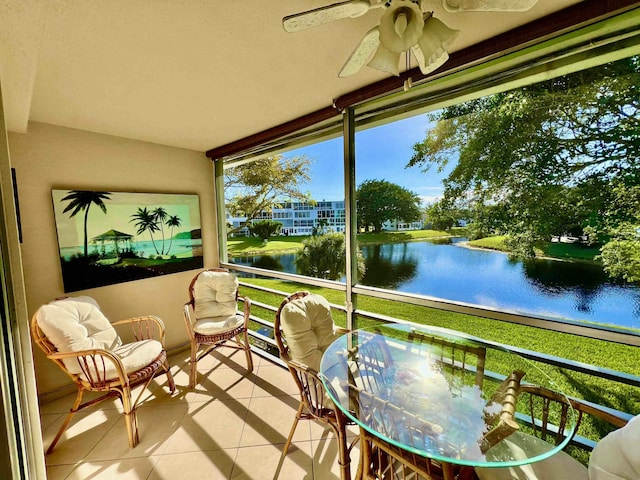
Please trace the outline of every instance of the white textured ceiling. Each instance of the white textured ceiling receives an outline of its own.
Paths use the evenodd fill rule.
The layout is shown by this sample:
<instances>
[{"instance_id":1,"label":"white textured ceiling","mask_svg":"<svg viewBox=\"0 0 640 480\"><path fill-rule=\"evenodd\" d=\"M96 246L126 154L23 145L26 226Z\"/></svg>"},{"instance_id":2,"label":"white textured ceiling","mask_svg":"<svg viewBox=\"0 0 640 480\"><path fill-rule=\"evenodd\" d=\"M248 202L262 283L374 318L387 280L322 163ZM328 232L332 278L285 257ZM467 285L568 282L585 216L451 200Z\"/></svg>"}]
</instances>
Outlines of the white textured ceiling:
<instances>
[{"instance_id":1,"label":"white textured ceiling","mask_svg":"<svg viewBox=\"0 0 640 480\"><path fill-rule=\"evenodd\" d=\"M31 120L202 151L234 141L330 105L333 99L388 76L365 66L359 74L342 80L336 74L366 31L377 24L382 11L378 8L359 18L346 19L294 33L286 33L280 24L283 16L332 3L320 0L0 0L0 76L8 130L25 133ZM451 27L462 31L450 51L455 51L579 2L575 0L539 0L530 11L522 13L445 13L438 0L432 0L435 15Z\"/></svg>"}]
</instances>

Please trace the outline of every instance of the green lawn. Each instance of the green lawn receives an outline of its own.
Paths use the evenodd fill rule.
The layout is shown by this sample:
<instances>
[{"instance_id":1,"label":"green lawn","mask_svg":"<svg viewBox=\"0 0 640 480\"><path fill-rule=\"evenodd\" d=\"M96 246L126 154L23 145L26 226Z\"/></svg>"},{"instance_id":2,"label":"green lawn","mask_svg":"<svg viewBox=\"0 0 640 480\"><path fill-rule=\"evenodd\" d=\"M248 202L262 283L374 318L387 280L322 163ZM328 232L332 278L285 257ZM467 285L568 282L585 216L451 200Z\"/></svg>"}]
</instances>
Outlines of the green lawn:
<instances>
[{"instance_id":1,"label":"green lawn","mask_svg":"<svg viewBox=\"0 0 640 480\"><path fill-rule=\"evenodd\" d=\"M273 236L266 243L255 237L234 237L227 240L228 254L232 257L247 255L294 253L302 248L302 243L308 236ZM383 244L392 243L400 243L450 237L462 232L450 232L431 230L414 230L416 231L371 233L358 234L357 238L359 245ZM592 247L575 244L554 243L550 242L536 250L536 255L541 256L568 260L589 261L595 261L595 256L599 254L599 247ZM468 242L468 246L506 252L510 251L504 244L504 236L494 236Z\"/></svg>"},{"instance_id":2,"label":"green lawn","mask_svg":"<svg viewBox=\"0 0 640 480\"><path fill-rule=\"evenodd\" d=\"M227 248L230 256L235 256L265 254L292 253L302 248L302 242L308 236L273 236L266 243L255 237L232 237L227 240ZM398 243L422 240L441 237L451 237L447 232L431 230L415 230L417 231L373 233L359 234L357 238L360 245L371 244Z\"/></svg>"},{"instance_id":3,"label":"green lawn","mask_svg":"<svg viewBox=\"0 0 640 480\"><path fill-rule=\"evenodd\" d=\"M588 246L579 244L555 243L549 242L539 248L535 249L536 256L578 261L583 261L596 262L595 258L600 252L598 246ZM469 241L468 245L472 247L489 249L498 251L509 252L508 248L504 243L505 236L492 236L477 240Z\"/></svg>"}]
</instances>

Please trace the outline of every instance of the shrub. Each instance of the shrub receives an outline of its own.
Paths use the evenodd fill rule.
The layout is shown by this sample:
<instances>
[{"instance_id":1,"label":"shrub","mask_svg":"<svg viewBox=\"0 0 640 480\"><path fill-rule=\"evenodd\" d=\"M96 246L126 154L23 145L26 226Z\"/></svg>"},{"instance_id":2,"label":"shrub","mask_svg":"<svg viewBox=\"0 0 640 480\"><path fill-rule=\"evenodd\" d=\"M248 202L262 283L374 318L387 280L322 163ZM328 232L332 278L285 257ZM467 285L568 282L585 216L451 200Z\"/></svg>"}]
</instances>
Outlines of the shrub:
<instances>
[{"instance_id":1,"label":"shrub","mask_svg":"<svg viewBox=\"0 0 640 480\"><path fill-rule=\"evenodd\" d=\"M341 276L345 274L346 270L346 251L345 238L343 234L334 233L309 237L303 241L303 247L296 257L296 265L300 273L303 275L332 280L339 280ZM359 277L363 276L365 271L364 258L359 248L357 252L358 273Z\"/></svg>"}]
</instances>

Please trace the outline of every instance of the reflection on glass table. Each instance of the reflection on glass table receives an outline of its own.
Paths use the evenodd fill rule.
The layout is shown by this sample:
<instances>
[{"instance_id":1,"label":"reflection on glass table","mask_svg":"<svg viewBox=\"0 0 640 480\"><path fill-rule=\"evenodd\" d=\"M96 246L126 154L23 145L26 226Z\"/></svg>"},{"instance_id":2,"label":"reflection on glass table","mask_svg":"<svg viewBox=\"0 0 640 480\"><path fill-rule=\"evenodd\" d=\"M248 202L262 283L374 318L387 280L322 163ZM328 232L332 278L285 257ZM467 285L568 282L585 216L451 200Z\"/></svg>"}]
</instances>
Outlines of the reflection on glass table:
<instances>
[{"instance_id":1,"label":"reflection on glass table","mask_svg":"<svg viewBox=\"0 0 640 480\"><path fill-rule=\"evenodd\" d=\"M406 467L428 478L473 478L473 467L507 467L539 461L559 452L569 441L575 429L574 413L569 402L546 375L534 364L514 353L486 348L484 343L447 330L424 327L419 330L405 325L385 325L372 330L357 330L340 337L326 351L321 362L321 375L332 399L343 412L360 426L362 444L361 466L365 478L387 478L391 476L390 470ZM527 405L528 417L515 411L526 409L518 402L521 392L533 388L548 391L562 398L560 413L545 411L548 401L538 405ZM543 439L531 434L539 423L556 421L557 425L553 437ZM495 364L510 374L500 376L487 370L488 353Z\"/></svg>"}]
</instances>

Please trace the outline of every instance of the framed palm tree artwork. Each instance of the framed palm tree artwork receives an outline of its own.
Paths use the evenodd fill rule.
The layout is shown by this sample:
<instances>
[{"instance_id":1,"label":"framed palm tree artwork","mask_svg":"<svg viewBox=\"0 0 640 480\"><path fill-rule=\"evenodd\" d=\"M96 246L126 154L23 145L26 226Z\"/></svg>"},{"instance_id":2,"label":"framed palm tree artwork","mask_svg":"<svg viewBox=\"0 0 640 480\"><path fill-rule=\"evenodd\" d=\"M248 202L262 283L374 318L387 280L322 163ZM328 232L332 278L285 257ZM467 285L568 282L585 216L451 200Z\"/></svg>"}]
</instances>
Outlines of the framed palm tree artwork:
<instances>
[{"instance_id":1,"label":"framed palm tree artwork","mask_svg":"<svg viewBox=\"0 0 640 480\"><path fill-rule=\"evenodd\" d=\"M137 193L60 189L53 189L52 194L61 268L65 292L70 292L200 268L203 268L203 258L199 204L199 196L191 194Z\"/></svg>"}]
</instances>

